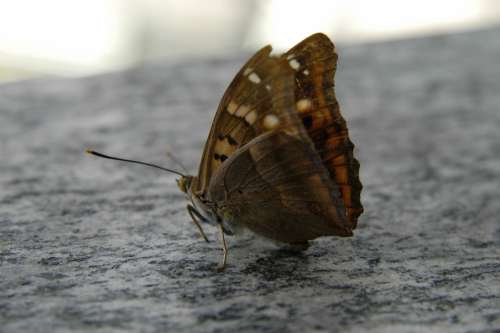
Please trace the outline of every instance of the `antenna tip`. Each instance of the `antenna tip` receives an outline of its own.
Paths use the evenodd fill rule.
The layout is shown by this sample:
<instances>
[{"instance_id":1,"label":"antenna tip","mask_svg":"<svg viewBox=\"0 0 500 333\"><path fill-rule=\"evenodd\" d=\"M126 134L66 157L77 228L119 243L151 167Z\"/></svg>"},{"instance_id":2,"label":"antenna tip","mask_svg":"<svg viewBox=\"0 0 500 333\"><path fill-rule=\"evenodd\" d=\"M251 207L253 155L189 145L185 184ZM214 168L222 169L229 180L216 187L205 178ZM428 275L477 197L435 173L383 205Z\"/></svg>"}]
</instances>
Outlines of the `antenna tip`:
<instances>
[{"instance_id":1,"label":"antenna tip","mask_svg":"<svg viewBox=\"0 0 500 333\"><path fill-rule=\"evenodd\" d=\"M86 149L85 152L86 153L91 155L95 153L94 152L92 149Z\"/></svg>"}]
</instances>

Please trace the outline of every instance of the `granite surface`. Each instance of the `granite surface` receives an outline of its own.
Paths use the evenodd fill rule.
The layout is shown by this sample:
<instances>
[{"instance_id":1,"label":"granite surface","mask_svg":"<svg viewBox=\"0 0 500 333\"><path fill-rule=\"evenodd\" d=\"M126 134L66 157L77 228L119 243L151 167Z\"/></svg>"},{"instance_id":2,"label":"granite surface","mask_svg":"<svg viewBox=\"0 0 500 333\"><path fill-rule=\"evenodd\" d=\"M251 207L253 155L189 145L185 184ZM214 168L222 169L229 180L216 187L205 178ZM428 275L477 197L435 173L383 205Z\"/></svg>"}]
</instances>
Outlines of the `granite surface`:
<instances>
[{"instance_id":1,"label":"granite surface","mask_svg":"<svg viewBox=\"0 0 500 333\"><path fill-rule=\"evenodd\" d=\"M94 158L83 153L87 146L110 153L173 166L165 153L169 149L195 173L214 111L227 84L246 58L196 60L150 65L128 71L79 79L46 79L0 85L0 332L284 332L363 331L386 332L500 331L500 60L499 28L483 31L387 43L353 46L339 45L340 61L336 90L360 160L365 212L352 239L320 238L303 254L292 254L247 236L241 240L228 238L230 249L229 266L224 274L213 271L221 255L218 243L201 241L185 210L186 200L176 187L175 176L155 170ZM209 230L209 237L215 241L217 230Z\"/></svg>"}]
</instances>

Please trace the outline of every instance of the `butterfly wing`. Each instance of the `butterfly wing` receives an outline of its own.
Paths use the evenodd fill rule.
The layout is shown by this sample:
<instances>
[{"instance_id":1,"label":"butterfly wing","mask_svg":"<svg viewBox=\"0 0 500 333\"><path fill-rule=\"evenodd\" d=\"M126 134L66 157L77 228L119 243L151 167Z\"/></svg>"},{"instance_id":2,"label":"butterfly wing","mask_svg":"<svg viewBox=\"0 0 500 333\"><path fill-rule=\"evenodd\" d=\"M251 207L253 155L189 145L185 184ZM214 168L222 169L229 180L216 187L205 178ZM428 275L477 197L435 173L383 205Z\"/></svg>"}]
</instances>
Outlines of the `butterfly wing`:
<instances>
[{"instance_id":1,"label":"butterfly wing","mask_svg":"<svg viewBox=\"0 0 500 333\"><path fill-rule=\"evenodd\" d=\"M334 77L337 65L338 56L335 47L328 37L321 33L317 33L307 38L292 48L282 56L295 71L295 88L294 95L297 102L297 112L305 127L309 136L313 142L316 150L320 155L324 166L328 169L331 179L339 186L348 217L353 228L356 227L358 217L364 211L360 201L360 195L362 187L359 177L359 163L353 156L353 144L349 138L346 122L340 112L334 89Z\"/></svg>"},{"instance_id":2,"label":"butterfly wing","mask_svg":"<svg viewBox=\"0 0 500 333\"><path fill-rule=\"evenodd\" d=\"M363 209L360 202L361 184L359 180L359 163L353 156L353 145L349 138L345 121L341 115L333 88L337 57L333 43L324 34L315 34L304 40L280 57L271 57L271 46L265 47L255 54L243 67L233 80L223 97L216 113L204 151L198 177L194 182L194 194L205 197L212 179L229 158L253 139L268 132L280 130L316 150L308 153L319 155L319 164L309 159L306 163L313 163L316 176L320 174L324 184L328 189L330 196L324 195L311 205L317 207L328 204L338 212L327 214L328 231L323 230L321 234L329 234L348 235L355 226L358 217ZM296 200L295 208L309 201L308 196L315 197L312 189L305 191L308 182L299 184L298 178L293 184L303 196ZM260 195L260 199L267 198L268 193L277 193L275 189ZM290 209L288 213L281 211L292 219L296 210ZM268 202L277 202L270 197ZM319 210L324 214L326 207ZM349 222L346 228L346 214ZM317 223L325 220L325 215ZM343 200L338 200L339 194ZM258 214L264 210L258 210Z\"/></svg>"},{"instance_id":3,"label":"butterfly wing","mask_svg":"<svg viewBox=\"0 0 500 333\"><path fill-rule=\"evenodd\" d=\"M216 113L203 154L198 177L194 186L194 193L202 197L206 192L211 177L224 161L228 158L239 148L260 134L272 129L281 128L286 128L289 133L305 135L305 130L300 124L300 120L293 114L294 102L294 73L285 60L278 57L270 57L271 47L267 46L256 53L242 68L231 83L223 97Z\"/></svg>"},{"instance_id":4,"label":"butterfly wing","mask_svg":"<svg viewBox=\"0 0 500 333\"><path fill-rule=\"evenodd\" d=\"M259 136L237 151L217 171L211 180L208 192L209 200L216 203L216 211L229 225L233 224L242 225L260 235L270 239L288 243L299 243L322 236L331 235L348 236L352 235L351 227L346 217L340 194L335 184L330 181L328 172L324 167L320 158L311 144L304 140L281 130L275 130Z\"/></svg>"}]
</instances>

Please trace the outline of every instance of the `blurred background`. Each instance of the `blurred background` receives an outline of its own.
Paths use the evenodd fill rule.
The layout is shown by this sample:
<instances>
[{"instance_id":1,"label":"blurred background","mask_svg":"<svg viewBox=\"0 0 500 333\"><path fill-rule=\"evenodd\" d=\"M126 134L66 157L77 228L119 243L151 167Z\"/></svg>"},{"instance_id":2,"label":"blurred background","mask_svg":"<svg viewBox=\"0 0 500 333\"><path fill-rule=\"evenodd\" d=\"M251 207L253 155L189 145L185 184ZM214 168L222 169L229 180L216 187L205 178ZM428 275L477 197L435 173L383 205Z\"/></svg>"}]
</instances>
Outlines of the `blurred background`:
<instances>
[{"instance_id":1,"label":"blurred background","mask_svg":"<svg viewBox=\"0 0 500 333\"><path fill-rule=\"evenodd\" d=\"M0 0L0 82L4 82L42 76L81 76L133 67L146 62L180 58L221 57L252 50L271 42L277 49L286 49L311 33L321 31L331 36L334 41L346 44L406 38L480 28L500 23L500 2L496 0L427 0L411 1L389 0L240 0L214 0L208 1L177 0Z\"/></svg>"}]
</instances>

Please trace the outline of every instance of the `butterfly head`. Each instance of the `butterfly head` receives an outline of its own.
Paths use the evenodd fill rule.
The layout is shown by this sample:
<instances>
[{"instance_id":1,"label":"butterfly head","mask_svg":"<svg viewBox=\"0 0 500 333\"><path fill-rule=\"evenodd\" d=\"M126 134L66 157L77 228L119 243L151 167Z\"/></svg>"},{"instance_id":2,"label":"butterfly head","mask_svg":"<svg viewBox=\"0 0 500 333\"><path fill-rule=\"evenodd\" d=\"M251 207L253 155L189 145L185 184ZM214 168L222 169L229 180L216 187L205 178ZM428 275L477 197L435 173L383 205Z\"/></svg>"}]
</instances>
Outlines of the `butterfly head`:
<instances>
[{"instance_id":1,"label":"butterfly head","mask_svg":"<svg viewBox=\"0 0 500 333\"><path fill-rule=\"evenodd\" d=\"M193 190L196 189L197 177L187 175L177 179L177 184L180 190L187 195L188 200L192 203L194 208L203 215L209 217L210 220L216 220L214 211L214 207L210 201L206 200L203 194L197 193Z\"/></svg>"},{"instance_id":2,"label":"butterfly head","mask_svg":"<svg viewBox=\"0 0 500 333\"><path fill-rule=\"evenodd\" d=\"M181 178L177 179L177 184L180 190L184 193L188 193L190 189L192 184L193 176L185 175L187 176L181 176Z\"/></svg>"}]
</instances>

